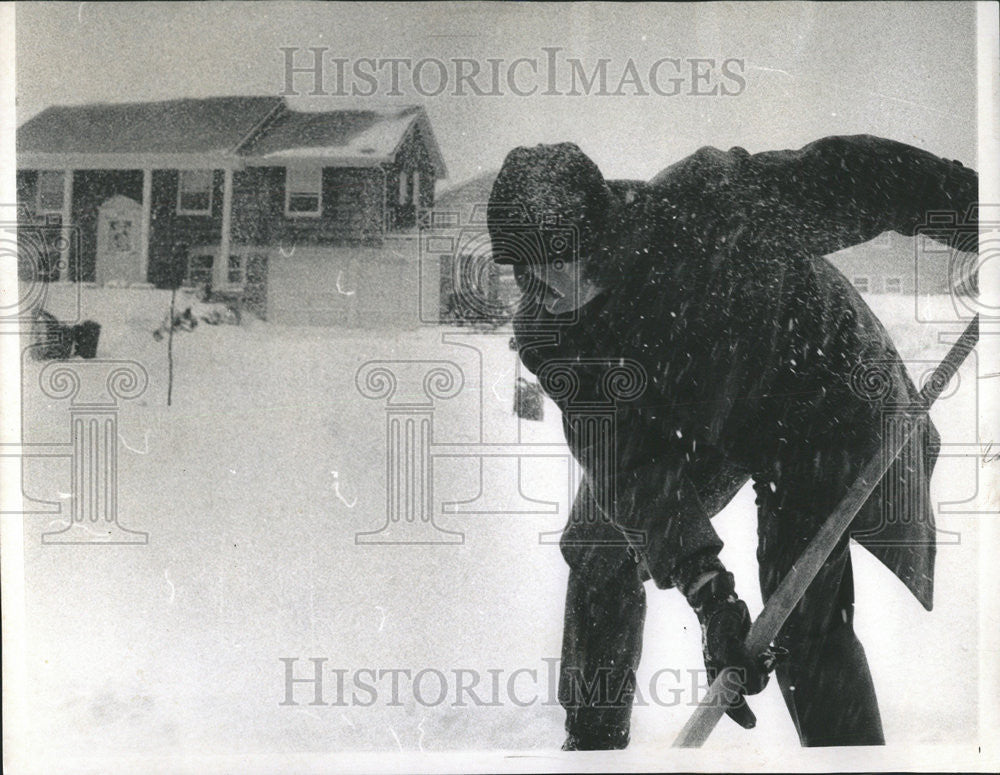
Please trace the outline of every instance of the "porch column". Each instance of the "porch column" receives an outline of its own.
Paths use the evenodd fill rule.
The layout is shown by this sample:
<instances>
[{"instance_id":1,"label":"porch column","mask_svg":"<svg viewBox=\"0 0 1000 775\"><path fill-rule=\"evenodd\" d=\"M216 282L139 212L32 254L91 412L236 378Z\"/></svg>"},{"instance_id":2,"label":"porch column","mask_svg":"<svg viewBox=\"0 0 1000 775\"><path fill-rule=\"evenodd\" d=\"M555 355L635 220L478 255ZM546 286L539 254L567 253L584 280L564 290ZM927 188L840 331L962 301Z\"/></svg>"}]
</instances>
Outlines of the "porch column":
<instances>
[{"instance_id":1,"label":"porch column","mask_svg":"<svg viewBox=\"0 0 1000 775\"><path fill-rule=\"evenodd\" d=\"M152 181L152 169L144 168L143 174L142 209L140 229L140 261L139 272L140 282L144 283L148 282L149 250L151 215Z\"/></svg>"},{"instance_id":2,"label":"porch column","mask_svg":"<svg viewBox=\"0 0 1000 775\"><path fill-rule=\"evenodd\" d=\"M231 223L233 188L233 172L232 168L225 168L224 172L223 205L219 257L213 267L213 288L218 290L228 286L228 270L231 235Z\"/></svg>"},{"instance_id":3,"label":"porch column","mask_svg":"<svg viewBox=\"0 0 1000 775\"><path fill-rule=\"evenodd\" d=\"M59 249L61 270L59 274L59 282L68 283L72 281L70 269L71 245L73 241L71 237L72 202L73 186L73 169L65 169L63 173L63 197L61 219L61 228L64 238L60 243ZM79 267L76 272L79 274ZM79 255L76 260L79 261Z\"/></svg>"}]
</instances>

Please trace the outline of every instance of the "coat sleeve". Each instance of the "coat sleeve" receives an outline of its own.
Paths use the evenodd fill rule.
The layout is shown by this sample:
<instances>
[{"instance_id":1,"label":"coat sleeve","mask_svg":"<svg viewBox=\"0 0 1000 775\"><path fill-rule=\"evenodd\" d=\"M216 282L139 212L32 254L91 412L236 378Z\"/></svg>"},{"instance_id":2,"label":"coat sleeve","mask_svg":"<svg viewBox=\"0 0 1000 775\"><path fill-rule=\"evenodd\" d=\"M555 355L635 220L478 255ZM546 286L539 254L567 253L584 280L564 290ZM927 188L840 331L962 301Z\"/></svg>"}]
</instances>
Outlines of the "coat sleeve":
<instances>
[{"instance_id":1,"label":"coat sleeve","mask_svg":"<svg viewBox=\"0 0 1000 775\"><path fill-rule=\"evenodd\" d=\"M613 460L607 461L591 447L580 451L578 458L585 472L589 490L600 513L595 517L609 522L622 532L645 573L661 588L671 588L684 583L686 574L711 567L722 568L718 555L723 543L711 524L711 517L700 497L686 464L686 453L676 444L658 442L654 454L640 431L616 434ZM590 531L581 530L582 525L569 525L578 537ZM594 526L593 535L601 535L600 526Z\"/></svg>"},{"instance_id":2,"label":"coat sleeve","mask_svg":"<svg viewBox=\"0 0 1000 775\"><path fill-rule=\"evenodd\" d=\"M978 197L978 174L956 161L950 161L903 143L867 135L827 137L794 151L763 152L746 158L750 220L758 239L775 241L777 245L796 245L808 253L824 255L871 239L889 229L911 237L931 213L950 213L965 236L979 229L972 208ZM955 230L927 233L945 243L954 238Z\"/></svg>"},{"instance_id":3,"label":"coat sleeve","mask_svg":"<svg viewBox=\"0 0 1000 775\"><path fill-rule=\"evenodd\" d=\"M703 570L724 569L717 556L724 545L711 523L711 517L687 473L680 470L675 479L653 466L647 469L639 468L627 475L619 491L615 506L615 519L627 528L637 556L644 565L649 576L659 588L682 588Z\"/></svg>"}]
</instances>

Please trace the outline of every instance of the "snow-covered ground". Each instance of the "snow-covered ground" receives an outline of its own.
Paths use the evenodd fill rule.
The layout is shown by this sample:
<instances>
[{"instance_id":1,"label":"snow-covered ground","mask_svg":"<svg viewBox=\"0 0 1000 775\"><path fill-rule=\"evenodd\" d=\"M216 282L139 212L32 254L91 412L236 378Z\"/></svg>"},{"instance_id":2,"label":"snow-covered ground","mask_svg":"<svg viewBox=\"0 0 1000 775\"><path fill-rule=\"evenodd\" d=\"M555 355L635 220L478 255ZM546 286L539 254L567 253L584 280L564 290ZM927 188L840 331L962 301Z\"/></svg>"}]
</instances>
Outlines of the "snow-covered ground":
<instances>
[{"instance_id":1,"label":"snow-covered ground","mask_svg":"<svg viewBox=\"0 0 1000 775\"><path fill-rule=\"evenodd\" d=\"M563 715L548 684L560 647L565 568L556 546L539 541L539 534L562 528L570 495L565 458L524 460L520 488L524 496L558 505L549 515L502 514L523 507L514 468L495 458L483 463L480 512L441 515L441 502L473 499L480 488L478 460L454 457L436 463L434 501L439 526L465 534L459 545L356 545L356 533L377 530L385 520L385 402L360 396L354 375L366 360L447 360L461 367L466 382L458 397L437 404L434 442L476 441L481 419L484 441L561 442L558 414L548 403L543 423L520 422L510 413L516 360L503 335L431 327L409 332L290 328L247 319L242 326L203 326L175 336L173 406L166 407L166 343L151 338L167 307L169 295L158 291L83 289L83 316L102 323L99 358L136 360L149 372L149 386L141 398L121 404L117 511L122 525L150 533L147 546L43 546L39 536L60 522L52 514L25 517L29 724L36 755L58 758L209 753L247 756L267 752L520 750L559 757ZM871 661L888 741L897 751L923 743L964 743L977 739L977 518L954 505L939 509L939 528L948 532L938 554L936 608L927 614L896 579L863 550L854 546L858 628ZM648 703L635 711L631 760L670 766L669 744L690 713L691 682L702 665L697 622L679 594L650 589L644 655L638 683ZM798 744L775 683L752 701L759 725L749 733L724 718L707 746L737 752L748 767ZM916 374L947 353L936 333L961 330L961 324L919 324L911 298L869 297ZM754 555L756 535L752 492L744 491L716 521L727 543L723 555L754 615L760 610ZM57 443L69 441L68 403L47 398L38 388L39 363L23 364L24 441ZM963 367L961 388L932 412L946 445L977 440L975 363ZM978 459L942 458L933 485L937 502L963 502L975 494ZM68 501L69 462L26 461L24 491L33 498ZM294 686L296 706L286 706L284 658L293 659L296 678L312 676L311 658L324 658L324 700L337 702L336 669L348 680L343 704L317 706L307 683ZM389 673L374 677L363 670L441 671L448 695L439 703L439 675L427 671L417 692L402 673L394 704ZM457 704L458 670L476 672L481 707L465 694ZM58 316L71 310L70 290L52 287L48 308ZM356 676L377 688L375 702L368 691L350 688ZM933 299L929 306L943 314L951 308L947 299Z\"/></svg>"}]
</instances>

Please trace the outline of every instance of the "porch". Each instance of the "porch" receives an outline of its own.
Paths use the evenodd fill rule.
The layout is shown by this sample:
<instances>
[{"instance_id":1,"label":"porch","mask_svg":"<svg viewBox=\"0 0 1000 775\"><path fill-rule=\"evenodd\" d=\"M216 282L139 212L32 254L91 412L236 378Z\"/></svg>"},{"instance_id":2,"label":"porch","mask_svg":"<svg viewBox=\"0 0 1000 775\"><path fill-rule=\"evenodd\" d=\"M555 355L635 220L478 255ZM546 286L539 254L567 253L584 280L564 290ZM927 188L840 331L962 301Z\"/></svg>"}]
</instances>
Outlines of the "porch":
<instances>
[{"instance_id":1,"label":"porch","mask_svg":"<svg viewBox=\"0 0 1000 775\"><path fill-rule=\"evenodd\" d=\"M173 168L123 169L117 166L98 167L89 159L86 167L54 169L42 166L18 170L19 232L36 234L31 243L37 252L34 263L39 279L62 283L85 282L115 286L161 286L173 261L191 262L187 246L210 244L217 246L215 255L227 255L233 246L234 166L206 170L203 159L184 166L172 159ZM230 272L228 264L214 260L206 276L203 256L198 264L187 267L184 276L194 275L220 289L240 286L243 272ZM203 209L185 209L185 205L198 204L197 195L185 190L182 180L189 178L207 178Z\"/></svg>"}]
</instances>

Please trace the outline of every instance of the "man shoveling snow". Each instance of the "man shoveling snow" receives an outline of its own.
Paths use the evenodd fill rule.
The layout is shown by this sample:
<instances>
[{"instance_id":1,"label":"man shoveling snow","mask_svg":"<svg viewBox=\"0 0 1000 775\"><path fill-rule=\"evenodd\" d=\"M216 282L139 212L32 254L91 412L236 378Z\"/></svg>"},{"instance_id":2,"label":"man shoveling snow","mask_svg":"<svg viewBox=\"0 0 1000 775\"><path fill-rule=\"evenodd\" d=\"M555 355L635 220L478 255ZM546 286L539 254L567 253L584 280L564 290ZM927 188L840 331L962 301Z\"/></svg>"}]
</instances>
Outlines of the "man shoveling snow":
<instances>
[{"instance_id":1,"label":"man shoveling snow","mask_svg":"<svg viewBox=\"0 0 1000 775\"><path fill-rule=\"evenodd\" d=\"M886 419L895 407L914 405L919 397L885 329L851 285L823 256L891 230L912 236L932 211L955 213L962 227L928 235L973 249L977 223L961 220L977 199L977 173L905 144L868 136L824 138L797 151L759 153L704 148L646 182L606 182L595 164L573 144L516 149L508 155L491 193L488 215L494 262L512 264L524 298L514 322L520 358L562 410L566 440L585 473L563 535L562 552L570 568L559 695L567 714L567 750L623 748L627 742L645 610L644 580L681 590L699 617L709 678L726 666L741 669L745 693L760 692L776 662L778 683L803 745L870 745L884 742L880 716L865 653L853 629L853 581L846 533L780 631L774 649L752 655L742 646L751 618L718 554L723 544L709 522L750 478L757 493L759 581L765 602L869 460L880 453ZM926 418L908 449L889 466L886 491L909 494L889 502L876 490L864 505L848 531L901 579L927 609L932 605L935 527L927 489L937 455L938 433ZM641 369L646 388L633 400L616 402L614 439L597 439L571 404L602 399L604 365L629 361ZM546 365L571 363L575 390L545 379ZM552 223L575 228L577 246L546 237ZM727 711L742 726L753 727L755 718L742 698Z\"/></svg>"}]
</instances>

